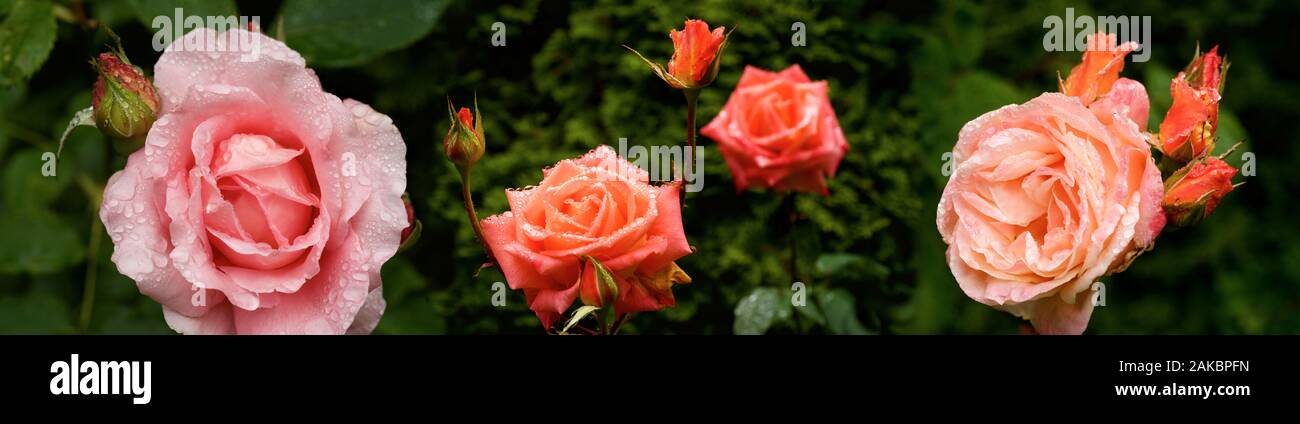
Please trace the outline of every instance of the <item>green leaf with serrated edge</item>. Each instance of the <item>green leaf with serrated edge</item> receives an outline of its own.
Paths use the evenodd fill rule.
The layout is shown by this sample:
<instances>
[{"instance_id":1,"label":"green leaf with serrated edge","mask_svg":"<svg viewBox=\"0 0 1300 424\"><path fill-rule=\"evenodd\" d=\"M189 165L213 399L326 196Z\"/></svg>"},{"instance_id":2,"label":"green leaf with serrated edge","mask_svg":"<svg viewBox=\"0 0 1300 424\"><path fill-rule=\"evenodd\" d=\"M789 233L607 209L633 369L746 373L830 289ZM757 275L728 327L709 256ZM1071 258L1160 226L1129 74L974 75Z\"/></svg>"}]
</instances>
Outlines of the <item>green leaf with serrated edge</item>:
<instances>
[{"instance_id":1,"label":"green leaf with serrated edge","mask_svg":"<svg viewBox=\"0 0 1300 424\"><path fill-rule=\"evenodd\" d=\"M51 3L41 0L18 0L12 4L10 12L0 24L0 87L11 86L26 80L42 66L48 57L53 46L57 33L57 28Z\"/></svg>"}]
</instances>

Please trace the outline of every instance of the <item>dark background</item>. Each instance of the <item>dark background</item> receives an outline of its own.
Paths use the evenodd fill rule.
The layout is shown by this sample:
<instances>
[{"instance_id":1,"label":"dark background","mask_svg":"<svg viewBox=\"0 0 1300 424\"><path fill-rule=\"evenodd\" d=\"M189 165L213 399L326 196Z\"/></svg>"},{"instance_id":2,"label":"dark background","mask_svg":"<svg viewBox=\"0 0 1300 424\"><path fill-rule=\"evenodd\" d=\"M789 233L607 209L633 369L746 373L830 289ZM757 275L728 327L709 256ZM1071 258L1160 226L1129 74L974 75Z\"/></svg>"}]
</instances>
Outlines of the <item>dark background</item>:
<instances>
[{"instance_id":1,"label":"dark background","mask_svg":"<svg viewBox=\"0 0 1300 424\"><path fill-rule=\"evenodd\" d=\"M447 126L445 97L466 105L477 94L489 150L475 172L474 192L482 217L507 210L503 188L535 184L546 166L626 136L632 145L675 145L683 137L683 100L619 45L625 44L662 63L672 54L667 32L688 17L737 28L725 53L718 81L700 95L700 125L718 113L746 64L776 70L798 62L812 78L830 81L831 99L852 149L830 184L831 197L800 195L787 200L766 190L736 193L722 157L706 138L705 190L691 194L684 217L688 238L698 251L678 262L696 282L675 288L678 307L633 317L626 333L1017 333L1025 328L1020 320L965 298L944 263L933 214L944 183L941 155L950 149L962 124L985 112L1056 89L1056 78L1079 61L1079 53L1043 51L1043 18L1051 14L1152 16L1152 60L1127 64L1122 75L1144 82L1151 97L1153 128L1169 104L1168 82L1197 48L1216 44L1232 63L1222 105L1220 148L1242 139L1255 156L1257 174L1226 198L1213 217L1194 230L1166 234L1124 274L1106 278L1107 306L1096 309L1088 333L1234 334L1300 332L1300 246L1291 197L1300 182L1296 142L1300 132L1300 66L1294 53L1300 4L1293 1L1208 1L832 2L611 0L607 1L456 1L437 3L438 17L410 43L346 63L309 53L334 47L308 44L306 35L286 39L307 57L328 92L366 102L392 117L408 144L409 190L425 231L417 246L390 261L383 270L388 308L377 334L541 334L520 293L510 292L506 308L491 307L491 284L503 278L492 269L472 277L483 257L460 207L458 177L439 149ZM93 129L74 130L55 180L39 176L40 152L51 151L72 113L87 106L94 75L86 61L103 50L107 39L72 20L59 19L53 52L31 80L0 89L0 333L169 333L157 304L144 296L108 260L112 247L97 224L97 189L125 160ZM139 10L149 1L105 0L85 3L87 16L109 25L121 35L132 60L148 71L157 58ZM270 35L282 2L239 1L239 14L260 16ZM360 25L390 3L377 0L332 21L325 31ZM786 299L793 280L808 284L811 308L791 309ZM807 46L790 46L794 21L807 25ZM493 22L507 25L507 46L492 47ZM791 245L795 246L798 277L791 277ZM0 0L0 15L15 1L43 0Z\"/></svg>"}]
</instances>

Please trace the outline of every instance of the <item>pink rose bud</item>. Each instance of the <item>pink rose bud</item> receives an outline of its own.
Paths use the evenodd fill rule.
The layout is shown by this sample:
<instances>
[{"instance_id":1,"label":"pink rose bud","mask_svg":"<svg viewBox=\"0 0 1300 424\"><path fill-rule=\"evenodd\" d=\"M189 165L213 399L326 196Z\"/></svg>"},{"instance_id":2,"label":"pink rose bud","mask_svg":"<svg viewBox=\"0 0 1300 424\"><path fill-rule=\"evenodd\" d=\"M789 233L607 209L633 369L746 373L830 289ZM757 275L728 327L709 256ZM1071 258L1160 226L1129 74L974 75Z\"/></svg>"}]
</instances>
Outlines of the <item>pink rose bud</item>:
<instances>
[{"instance_id":1,"label":"pink rose bud","mask_svg":"<svg viewBox=\"0 0 1300 424\"><path fill-rule=\"evenodd\" d=\"M1198 53L1186 69L1178 74L1171 82L1170 87L1173 103L1160 126L1160 148L1165 155L1181 163L1185 163L1213 151L1214 147L1214 135L1217 129L1218 119L1218 107L1223 87L1223 80L1228 67L1228 62L1218 55L1217 46L1204 54Z\"/></svg>"},{"instance_id":2,"label":"pink rose bud","mask_svg":"<svg viewBox=\"0 0 1300 424\"><path fill-rule=\"evenodd\" d=\"M1208 157L1203 161L1193 162L1171 176L1166 183L1166 194L1164 200L1164 208L1170 223L1176 226L1183 227L1197 224L1210 215L1225 195L1234 189L1232 179L1238 170L1216 157Z\"/></svg>"},{"instance_id":3,"label":"pink rose bud","mask_svg":"<svg viewBox=\"0 0 1300 424\"><path fill-rule=\"evenodd\" d=\"M103 53L92 63L99 75L94 87L92 97L93 117L98 128L110 137L118 139L137 139L142 141L152 125L159 110L159 99L152 84L139 68L131 65L121 53Z\"/></svg>"},{"instance_id":4,"label":"pink rose bud","mask_svg":"<svg viewBox=\"0 0 1300 424\"><path fill-rule=\"evenodd\" d=\"M448 159L454 163L458 169L464 170L476 163L484 155L485 145L481 124L481 120L476 107L473 114L468 108L461 107L458 112L452 112L454 108L449 99L448 103L451 125L447 134L444 139L444 152Z\"/></svg>"},{"instance_id":5,"label":"pink rose bud","mask_svg":"<svg viewBox=\"0 0 1300 424\"><path fill-rule=\"evenodd\" d=\"M585 305L600 307L613 304L619 297L619 287L616 279L604 265L594 258L588 258L580 274L579 280L580 288L580 298Z\"/></svg>"}]
</instances>

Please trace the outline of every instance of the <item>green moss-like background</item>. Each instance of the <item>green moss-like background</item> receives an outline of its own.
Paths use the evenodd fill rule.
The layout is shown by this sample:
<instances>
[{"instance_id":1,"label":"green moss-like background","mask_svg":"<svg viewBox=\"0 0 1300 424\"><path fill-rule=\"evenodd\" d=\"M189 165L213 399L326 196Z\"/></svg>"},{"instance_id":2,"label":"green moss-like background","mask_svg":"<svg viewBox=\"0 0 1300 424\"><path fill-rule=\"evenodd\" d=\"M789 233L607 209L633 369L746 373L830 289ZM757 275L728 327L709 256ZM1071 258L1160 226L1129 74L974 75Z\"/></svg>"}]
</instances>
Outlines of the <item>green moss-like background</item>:
<instances>
[{"instance_id":1,"label":"green moss-like background","mask_svg":"<svg viewBox=\"0 0 1300 424\"><path fill-rule=\"evenodd\" d=\"M634 317L624 329L632 334L721 334L755 330L753 316L774 316L769 333L1017 333L1022 321L969 300L961 293L943 261L943 246L932 218L945 179L940 170L962 124L985 112L1056 89L1056 78L1079 61L1079 53L1043 51L1043 17L1050 15L1127 15L1152 16L1152 60L1127 64L1122 75L1144 82L1152 99L1152 126L1169 106L1168 79L1189 60L1197 45L1219 44L1232 64L1222 105L1221 147L1244 138L1258 173L1226 199L1211 219L1195 230L1168 233L1124 274L1106 278L1107 305L1095 310L1088 334L1300 333L1300 227L1291 197L1300 187L1300 65L1293 50L1300 4L1293 1L1152 1L874 2L666 0L552 1L448 1L431 32L412 44L345 67L316 68L326 91L368 103L393 118L408 144L409 191L425 231L418 245L390 261L383 270L388 309L376 334L541 334L520 293L509 292L505 308L491 306L492 284L503 279L495 269L473 276L484 257L461 210L458 177L441 155L447 96L464 105L477 95L487 135L488 153L475 171L475 198L484 217L507 209L503 188L535 184L546 166L624 137L633 145L674 145L684 138L682 97L653 76L622 44L664 62L672 52L667 32L690 16L737 29L724 56L718 81L700 95L700 126L717 114L746 65L776 70L797 63L813 78L829 80L834 108L851 146L826 198L806 194L787 199L766 191L736 192L717 147L705 137L704 191L690 194L683 222L696 253L678 261L695 282L675 289L678 307ZM86 106L94 76L85 61L102 50L105 38L61 22L52 55L30 81L0 91L0 333L169 333L158 306L113 269L107 237L95 241L95 187L125 163L93 128L74 130L56 180L40 177L40 152L49 151L73 112ZM123 38L133 61L149 70L157 55L129 0L88 1L87 14L112 26ZM281 2L239 1L239 12L272 22ZM804 282L813 310L782 308L794 281ZM93 305L85 316L84 290L91 267L96 281ZM506 24L507 46L492 47L493 22ZM806 25L807 46L790 44L794 22ZM798 277L791 277L791 247L795 248ZM0 1L0 15L15 0ZM737 323L738 304L747 319Z\"/></svg>"}]
</instances>

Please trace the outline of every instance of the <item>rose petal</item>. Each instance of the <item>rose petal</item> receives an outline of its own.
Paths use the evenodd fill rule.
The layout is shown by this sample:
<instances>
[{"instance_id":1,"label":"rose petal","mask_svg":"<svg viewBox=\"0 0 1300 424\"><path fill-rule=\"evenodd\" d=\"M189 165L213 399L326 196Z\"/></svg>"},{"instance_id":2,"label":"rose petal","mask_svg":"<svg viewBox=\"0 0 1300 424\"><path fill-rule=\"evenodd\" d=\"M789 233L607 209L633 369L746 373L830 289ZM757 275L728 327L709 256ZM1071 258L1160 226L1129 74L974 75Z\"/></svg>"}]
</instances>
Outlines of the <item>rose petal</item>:
<instances>
[{"instance_id":1,"label":"rose petal","mask_svg":"<svg viewBox=\"0 0 1300 424\"><path fill-rule=\"evenodd\" d=\"M222 302L217 304L204 314L196 316L188 316L178 312L164 305L162 309L165 320L168 326L178 333L190 335L222 335L235 333L232 309L230 303Z\"/></svg>"}]
</instances>

